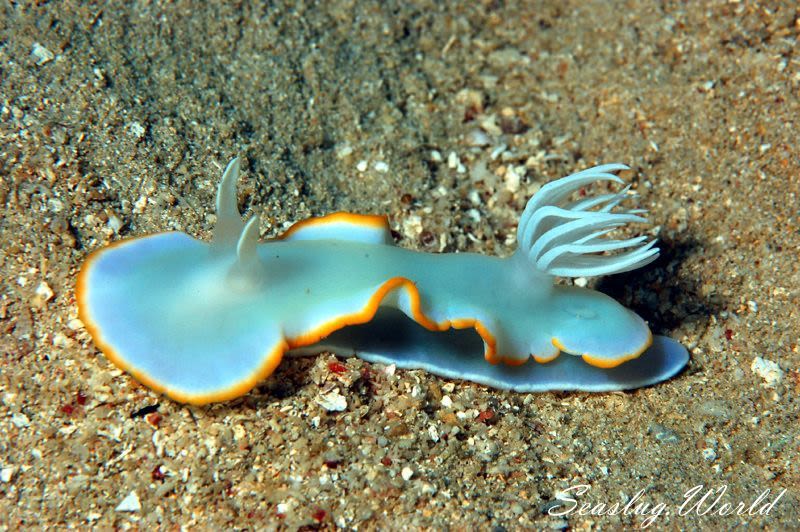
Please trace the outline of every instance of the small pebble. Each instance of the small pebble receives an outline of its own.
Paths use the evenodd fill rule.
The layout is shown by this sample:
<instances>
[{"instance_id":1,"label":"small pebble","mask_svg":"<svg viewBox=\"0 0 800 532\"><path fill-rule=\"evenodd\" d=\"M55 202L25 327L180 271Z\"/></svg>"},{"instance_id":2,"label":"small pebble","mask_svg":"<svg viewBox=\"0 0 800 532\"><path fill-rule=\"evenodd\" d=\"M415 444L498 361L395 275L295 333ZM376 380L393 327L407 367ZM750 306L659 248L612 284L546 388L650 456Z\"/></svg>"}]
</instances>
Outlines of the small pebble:
<instances>
[{"instance_id":1,"label":"small pebble","mask_svg":"<svg viewBox=\"0 0 800 532\"><path fill-rule=\"evenodd\" d=\"M46 282L41 281L35 290L34 297L32 302L34 307L40 309L49 301L53 298L54 292Z\"/></svg>"},{"instance_id":2,"label":"small pebble","mask_svg":"<svg viewBox=\"0 0 800 532\"><path fill-rule=\"evenodd\" d=\"M504 176L506 190L507 190L513 194L519 192L521 178L525 173L525 167L523 166L517 167L509 165Z\"/></svg>"},{"instance_id":3,"label":"small pebble","mask_svg":"<svg viewBox=\"0 0 800 532\"><path fill-rule=\"evenodd\" d=\"M344 144L336 147L336 155L337 159L343 159L349 157L353 152L353 147L348 144Z\"/></svg>"},{"instance_id":4,"label":"small pebble","mask_svg":"<svg viewBox=\"0 0 800 532\"><path fill-rule=\"evenodd\" d=\"M347 399L339 393L337 389L329 393L320 395L314 400L327 411L332 412L339 412L344 411L347 407Z\"/></svg>"},{"instance_id":5,"label":"small pebble","mask_svg":"<svg viewBox=\"0 0 800 532\"><path fill-rule=\"evenodd\" d=\"M16 469L12 466L4 467L0 470L0 481L4 483L9 483L13 477Z\"/></svg>"},{"instance_id":6,"label":"small pebble","mask_svg":"<svg viewBox=\"0 0 800 532\"><path fill-rule=\"evenodd\" d=\"M131 135L138 140L140 140L144 137L146 133L146 129L141 123L137 121L132 121L134 122L129 123L127 128Z\"/></svg>"},{"instance_id":7,"label":"small pebble","mask_svg":"<svg viewBox=\"0 0 800 532\"><path fill-rule=\"evenodd\" d=\"M732 414L730 407L724 401L718 400L709 400L700 404L699 411L703 414L721 419L725 421L729 420Z\"/></svg>"},{"instance_id":8,"label":"small pebble","mask_svg":"<svg viewBox=\"0 0 800 532\"><path fill-rule=\"evenodd\" d=\"M65 207L64 202L56 198L52 198L47 200L48 209L52 212L57 213L62 212Z\"/></svg>"},{"instance_id":9,"label":"small pebble","mask_svg":"<svg viewBox=\"0 0 800 532\"><path fill-rule=\"evenodd\" d=\"M433 485L428 483L423 483L422 486L421 490L423 494L430 495L434 495L438 492L437 488Z\"/></svg>"},{"instance_id":10,"label":"small pebble","mask_svg":"<svg viewBox=\"0 0 800 532\"><path fill-rule=\"evenodd\" d=\"M141 504L139 498L135 491L131 491L117 506L114 511L121 512L137 512L141 510Z\"/></svg>"},{"instance_id":11,"label":"small pebble","mask_svg":"<svg viewBox=\"0 0 800 532\"><path fill-rule=\"evenodd\" d=\"M119 217L112 213L109 216L107 224L110 229L117 235L124 224Z\"/></svg>"},{"instance_id":12,"label":"small pebble","mask_svg":"<svg viewBox=\"0 0 800 532\"><path fill-rule=\"evenodd\" d=\"M414 238L418 237L422 232L423 229L421 217L418 215L412 214L406 216L402 223L403 233L407 236Z\"/></svg>"},{"instance_id":13,"label":"small pebble","mask_svg":"<svg viewBox=\"0 0 800 532\"><path fill-rule=\"evenodd\" d=\"M14 413L11 418L12 424L19 428L25 428L30 426L30 420L25 414L21 413Z\"/></svg>"},{"instance_id":14,"label":"small pebble","mask_svg":"<svg viewBox=\"0 0 800 532\"><path fill-rule=\"evenodd\" d=\"M458 155L454 152L450 152L448 156L447 162L448 168L452 169L456 169L459 166L460 162Z\"/></svg>"},{"instance_id":15,"label":"small pebble","mask_svg":"<svg viewBox=\"0 0 800 532\"><path fill-rule=\"evenodd\" d=\"M466 136L466 145L474 147L482 147L486 146L490 144L490 139L486 133L478 129L476 129L469 132Z\"/></svg>"},{"instance_id":16,"label":"small pebble","mask_svg":"<svg viewBox=\"0 0 800 532\"><path fill-rule=\"evenodd\" d=\"M401 473L401 477L406 481L410 480L412 477L414 473L412 469L407 466L402 469Z\"/></svg>"},{"instance_id":17,"label":"small pebble","mask_svg":"<svg viewBox=\"0 0 800 532\"><path fill-rule=\"evenodd\" d=\"M55 58L55 54L39 43L35 42L32 47L31 55L35 58L37 66L41 66L51 61Z\"/></svg>"},{"instance_id":18,"label":"small pebble","mask_svg":"<svg viewBox=\"0 0 800 532\"><path fill-rule=\"evenodd\" d=\"M493 149L490 155L490 160L495 160L506 150L507 146L506 145L502 145Z\"/></svg>"},{"instance_id":19,"label":"small pebble","mask_svg":"<svg viewBox=\"0 0 800 532\"><path fill-rule=\"evenodd\" d=\"M138 214L143 213L147 205L148 197L146 196L140 196L134 204L133 209L133 213Z\"/></svg>"},{"instance_id":20,"label":"small pebble","mask_svg":"<svg viewBox=\"0 0 800 532\"><path fill-rule=\"evenodd\" d=\"M460 90L455 97L455 102L477 113L482 113L484 109L483 100L484 102L484 95L480 91L473 89L466 88Z\"/></svg>"},{"instance_id":21,"label":"small pebble","mask_svg":"<svg viewBox=\"0 0 800 532\"><path fill-rule=\"evenodd\" d=\"M769 387L773 387L780 383L783 377L783 372L778 364L772 361L759 357L755 357L751 364L751 370L765 381L761 386Z\"/></svg>"},{"instance_id":22,"label":"small pebble","mask_svg":"<svg viewBox=\"0 0 800 532\"><path fill-rule=\"evenodd\" d=\"M657 440L666 443L674 443L679 442L680 438L677 433L673 430L667 427L660 424L654 423L649 428L649 432L652 433Z\"/></svg>"},{"instance_id":23,"label":"small pebble","mask_svg":"<svg viewBox=\"0 0 800 532\"><path fill-rule=\"evenodd\" d=\"M56 347L72 347L73 341L61 332L57 332L59 333L55 333L52 339L52 345Z\"/></svg>"}]
</instances>

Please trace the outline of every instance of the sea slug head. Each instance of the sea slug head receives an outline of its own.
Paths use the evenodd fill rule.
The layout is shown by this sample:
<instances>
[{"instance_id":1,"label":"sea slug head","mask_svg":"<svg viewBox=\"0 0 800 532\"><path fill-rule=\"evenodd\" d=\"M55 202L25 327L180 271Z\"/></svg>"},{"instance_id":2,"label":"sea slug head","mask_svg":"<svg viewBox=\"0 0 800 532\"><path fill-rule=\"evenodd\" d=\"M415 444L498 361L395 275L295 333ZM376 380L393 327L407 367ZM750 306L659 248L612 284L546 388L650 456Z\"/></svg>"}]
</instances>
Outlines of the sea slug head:
<instances>
[{"instance_id":1,"label":"sea slug head","mask_svg":"<svg viewBox=\"0 0 800 532\"><path fill-rule=\"evenodd\" d=\"M240 171L240 162L238 156L228 164L218 187L216 199L216 212L217 218L211 245L211 253L224 261L228 260L231 264L227 269L224 282L228 288L237 291L246 291L258 288L266 282L266 273L257 254L257 247L259 236L259 217L255 215L245 222L238 211L236 187Z\"/></svg>"}]
</instances>

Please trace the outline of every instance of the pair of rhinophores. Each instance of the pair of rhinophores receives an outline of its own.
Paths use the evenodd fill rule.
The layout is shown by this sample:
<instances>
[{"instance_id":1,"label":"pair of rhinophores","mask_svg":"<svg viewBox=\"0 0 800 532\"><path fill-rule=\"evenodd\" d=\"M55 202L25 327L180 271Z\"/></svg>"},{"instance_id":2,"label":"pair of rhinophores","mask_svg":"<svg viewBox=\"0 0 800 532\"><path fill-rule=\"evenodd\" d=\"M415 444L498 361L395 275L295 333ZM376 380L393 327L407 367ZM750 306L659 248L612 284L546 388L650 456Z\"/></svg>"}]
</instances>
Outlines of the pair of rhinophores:
<instances>
[{"instance_id":1,"label":"pair of rhinophores","mask_svg":"<svg viewBox=\"0 0 800 532\"><path fill-rule=\"evenodd\" d=\"M243 221L237 208L236 189L240 162L234 158L224 172L216 197L217 220L211 244L176 231L123 240L91 254L78 276L77 293L80 317L108 359L146 385L180 402L199 404L230 399L245 394L274 371L285 354L312 354L325 351L409 369L423 369L437 375L520 392L559 390L612 391L651 385L674 376L688 361L687 349L667 337L653 336L644 320L608 296L583 287L554 285L554 278L608 275L640 268L658 257L658 248L644 236L619 240L607 234L625 224L645 221L642 210L617 210L629 190L571 201L574 192L596 181L623 182L614 172L628 168L620 163L598 166L546 184L529 201L518 224L516 252L504 258L468 253L429 254L394 246L386 216L337 213L298 222L279 237L259 244L259 217Z\"/></svg>"}]
</instances>

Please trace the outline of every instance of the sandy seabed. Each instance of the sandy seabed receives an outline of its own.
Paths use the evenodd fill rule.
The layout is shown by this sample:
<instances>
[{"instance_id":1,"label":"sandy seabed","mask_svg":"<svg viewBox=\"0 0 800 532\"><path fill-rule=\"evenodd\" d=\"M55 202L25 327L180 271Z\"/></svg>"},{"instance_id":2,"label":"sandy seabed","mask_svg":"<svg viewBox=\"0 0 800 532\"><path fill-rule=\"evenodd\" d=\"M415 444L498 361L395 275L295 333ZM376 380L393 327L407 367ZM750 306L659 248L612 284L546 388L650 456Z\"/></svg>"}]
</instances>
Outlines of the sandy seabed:
<instances>
[{"instance_id":1,"label":"sandy seabed","mask_svg":"<svg viewBox=\"0 0 800 532\"><path fill-rule=\"evenodd\" d=\"M799 16L795 2L416 2L343 1L319 3L63 2L3 2L0 6L0 378L0 527L201 528L617 529L638 527L723 529L741 526L781 530L799 528L800 267ZM660 240L662 257L644 270L598 280L596 285L645 317L655 332L677 338L692 351L688 369L667 383L627 393L517 394L352 360L339 363L330 354L284 362L273 376L241 399L206 407L187 407L152 393L105 360L76 316L75 276L87 253L120 238L175 229L208 239L214 221L213 198L220 171L235 153L244 159L239 206L262 216L262 236L276 235L292 221L337 210L388 215L399 245L429 251L512 252L516 221L526 201L542 183L597 163L622 161ZM343 395L345 411L327 411L324 397ZM590 504L582 513L567 498Z\"/></svg>"}]
</instances>

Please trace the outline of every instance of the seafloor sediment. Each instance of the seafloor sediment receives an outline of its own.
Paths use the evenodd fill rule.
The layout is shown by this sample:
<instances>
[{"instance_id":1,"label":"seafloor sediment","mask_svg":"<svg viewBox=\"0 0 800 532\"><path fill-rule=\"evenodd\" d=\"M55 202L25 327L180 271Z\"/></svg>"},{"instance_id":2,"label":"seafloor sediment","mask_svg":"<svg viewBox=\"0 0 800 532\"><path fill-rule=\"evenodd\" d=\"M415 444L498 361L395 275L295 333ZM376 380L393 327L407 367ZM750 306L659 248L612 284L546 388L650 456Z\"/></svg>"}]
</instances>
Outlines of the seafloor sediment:
<instances>
[{"instance_id":1,"label":"seafloor sediment","mask_svg":"<svg viewBox=\"0 0 800 532\"><path fill-rule=\"evenodd\" d=\"M201 4L189 2L4 2L0 7L0 352L0 527L14 529L46 526L244 528L618 528L653 524L671 528L798 527L800 361L798 196L800 192L798 14L795 3L703 2L631 2L366 2ZM207 239L214 222L213 199L219 171L235 153L244 158L239 207L261 215L263 236L275 235L293 221L337 210L388 214L399 245L429 251L511 252L517 218L530 195L544 182L601 162L623 162L654 227L644 229L659 238L663 257L644 270L598 280L596 285L645 317L655 332L673 337L691 349L688 370L665 384L628 393L517 394L327 355L284 362L274 376L240 400L206 407L188 407L157 396L111 365L98 351L75 313L74 277L87 253L120 238L176 229ZM768 489L763 515L721 515L724 503L749 505ZM583 484L590 488L576 499L593 505L584 515L560 505L556 498ZM631 501L650 504L647 516L621 510ZM721 502L692 506L709 489ZM684 507L688 490L704 488ZM329 411L333 396L346 409Z\"/></svg>"}]
</instances>

